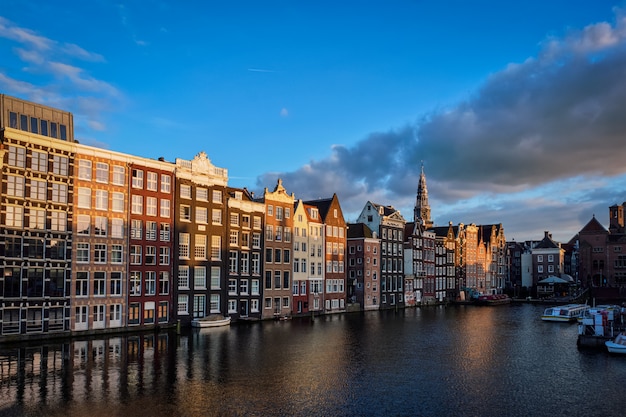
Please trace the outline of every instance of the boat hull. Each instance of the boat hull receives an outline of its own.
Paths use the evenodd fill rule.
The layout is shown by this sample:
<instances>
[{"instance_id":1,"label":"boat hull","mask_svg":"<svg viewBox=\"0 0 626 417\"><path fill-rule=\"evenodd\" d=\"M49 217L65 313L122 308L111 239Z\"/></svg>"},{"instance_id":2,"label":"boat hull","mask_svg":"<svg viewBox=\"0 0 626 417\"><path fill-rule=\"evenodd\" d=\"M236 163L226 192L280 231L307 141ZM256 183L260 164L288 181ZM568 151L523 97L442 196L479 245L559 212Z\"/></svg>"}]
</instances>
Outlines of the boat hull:
<instances>
[{"instance_id":1,"label":"boat hull","mask_svg":"<svg viewBox=\"0 0 626 417\"><path fill-rule=\"evenodd\" d=\"M612 341L607 341L606 340L605 345L607 348L608 352L613 353L622 354L626 354L626 345L619 344Z\"/></svg>"},{"instance_id":2,"label":"boat hull","mask_svg":"<svg viewBox=\"0 0 626 417\"><path fill-rule=\"evenodd\" d=\"M207 328L227 326L230 325L231 320L230 316L225 318L216 320L214 319L210 320L206 319L194 319L191 323L192 327L201 328Z\"/></svg>"}]
</instances>

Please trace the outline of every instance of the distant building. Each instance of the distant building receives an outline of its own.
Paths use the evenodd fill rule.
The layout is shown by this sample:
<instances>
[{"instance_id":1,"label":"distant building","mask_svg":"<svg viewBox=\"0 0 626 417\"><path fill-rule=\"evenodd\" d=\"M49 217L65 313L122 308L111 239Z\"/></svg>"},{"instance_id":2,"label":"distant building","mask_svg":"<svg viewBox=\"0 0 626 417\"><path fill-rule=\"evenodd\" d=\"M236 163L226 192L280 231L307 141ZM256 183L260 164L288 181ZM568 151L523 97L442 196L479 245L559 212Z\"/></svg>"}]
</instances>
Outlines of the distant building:
<instances>
[{"instance_id":1,"label":"distant building","mask_svg":"<svg viewBox=\"0 0 626 417\"><path fill-rule=\"evenodd\" d=\"M406 221L402 216L399 211L391 206L385 206L367 201L356 222L366 224L370 229L377 232L381 242L381 292L380 309L404 308L404 252L403 248L404 238L404 229Z\"/></svg>"},{"instance_id":2,"label":"distant building","mask_svg":"<svg viewBox=\"0 0 626 417\"><path fill-rule=\"evenodd\" d=\"M292 239L293 221L292 212L294 208L295 198L294 194L288 194L280 178L272 192L265 188L263 196L256 201L265 204L265 252L264 269L265 275L263 291L264 297L262 315L263 319L284 317L292 315Z\"/></svg>"},{"instance_id":3,"label":"distant building","mask_svg":"<svg viewBox=\"0 0 626 417\"><path fill-rule=\"evenodd\" d=\"M365 223L352 223L347 225L347 241L348 251L347 255L348 265L347 270L348 274L347 281L347 300L349 304L358 305L357 309L364 310L376 310L380 308L380 248L381 242L376 233L371 230Z\"/></svg>"}]
</instances>

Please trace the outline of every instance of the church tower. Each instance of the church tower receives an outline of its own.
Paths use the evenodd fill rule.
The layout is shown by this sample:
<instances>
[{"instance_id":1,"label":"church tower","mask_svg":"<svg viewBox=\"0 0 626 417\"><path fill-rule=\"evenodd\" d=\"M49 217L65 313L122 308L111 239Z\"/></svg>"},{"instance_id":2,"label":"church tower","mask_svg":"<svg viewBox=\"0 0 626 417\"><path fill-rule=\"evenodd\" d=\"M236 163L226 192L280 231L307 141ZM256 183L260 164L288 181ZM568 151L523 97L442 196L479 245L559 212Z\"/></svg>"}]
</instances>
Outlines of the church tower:
<instances>
[{"instance_id":1,"label":"church tower","mask_svg":"<svg viewBox=\"0 0 626 417\"><path fill-rule=\"evenodd\" d=\"M417 192L416 204L414 210L414 222L423 224L426 229L430 228L434 225L431 219L431 211L428 200L428 193L426 183L426 178L424 172L424 166L422 162L420 177Z\"/></svg>"}]
</instances>

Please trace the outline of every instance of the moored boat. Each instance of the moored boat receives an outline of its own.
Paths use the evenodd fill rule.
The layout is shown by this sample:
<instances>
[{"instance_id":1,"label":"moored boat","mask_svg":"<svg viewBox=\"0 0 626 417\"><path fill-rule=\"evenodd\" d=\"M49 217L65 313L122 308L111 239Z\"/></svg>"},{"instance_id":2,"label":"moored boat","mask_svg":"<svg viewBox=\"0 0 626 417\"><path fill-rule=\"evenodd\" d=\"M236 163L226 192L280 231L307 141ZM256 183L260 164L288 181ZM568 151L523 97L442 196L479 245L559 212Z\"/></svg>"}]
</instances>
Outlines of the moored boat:
<instances>
[{"instance_id":1,"label":"moored boat","mask_svg":"<svg viewBox=\"0 0 626 417\"><path fill-rule=\"evenodd\" d=\"M231 317L224 317L220 315L211 315L206 317L194 319L191 323L192 327L203 328L218 327L225 326L229 325L231 321Z\"/></svg>"},{"instance_id":2,"label":"moored boat","mask_svg":"<svg viewBox=\"0 0 626 417\"><path fill-rule=\"evenodd\" d=\"M609 340L605 342L608 352L613 353L626 354L626 335L620 332L614 340Z\"/></svg>"},{"instance_id":3,"label":"moored boat","mask_svg":"<svg viewBox=\"0 0 626 417\"><path fill-rule=\"evenodd\" d=\"M569 304L567 305L551 307L545 309L541 317L542 321L570 322L575 321L586 312L589 308L589 306L585 304Z\"/></svg>"},{"instance_id":4,"label":"moored boat","mask_svg":"<svg viewBox=\"0 0 626 417\"><path fill-rule=\"evenodd\" d=\"M511 303L511 299L508 295L504 294L491 294L489 295L481 295L476 299L475 303L478 305L498 305L507 304Z\"/></svg>"}]
</instances>

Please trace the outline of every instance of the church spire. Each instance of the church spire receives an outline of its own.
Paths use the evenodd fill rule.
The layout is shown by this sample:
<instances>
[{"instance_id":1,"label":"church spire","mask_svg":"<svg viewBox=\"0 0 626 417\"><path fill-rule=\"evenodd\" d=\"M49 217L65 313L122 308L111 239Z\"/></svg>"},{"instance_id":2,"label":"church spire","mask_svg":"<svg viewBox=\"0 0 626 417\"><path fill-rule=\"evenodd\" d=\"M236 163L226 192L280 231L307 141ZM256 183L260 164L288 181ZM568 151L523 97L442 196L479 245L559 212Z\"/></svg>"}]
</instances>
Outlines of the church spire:
<instances>
[{"instance_id":1,"label":"church spire","mask_svg":"<svg viewBox=\"0 0 626 417\"><path fill-rule=\"evenodd\" d=\"M414 210L414 222L423 224L427 228L433 227L433 223L431 220L431 212L428 200L428 194L426 182L426 178L424 172L424 165L422 160L421 172L418 185L417 192L416 204Z\"/></svg>"}]
</instances>

